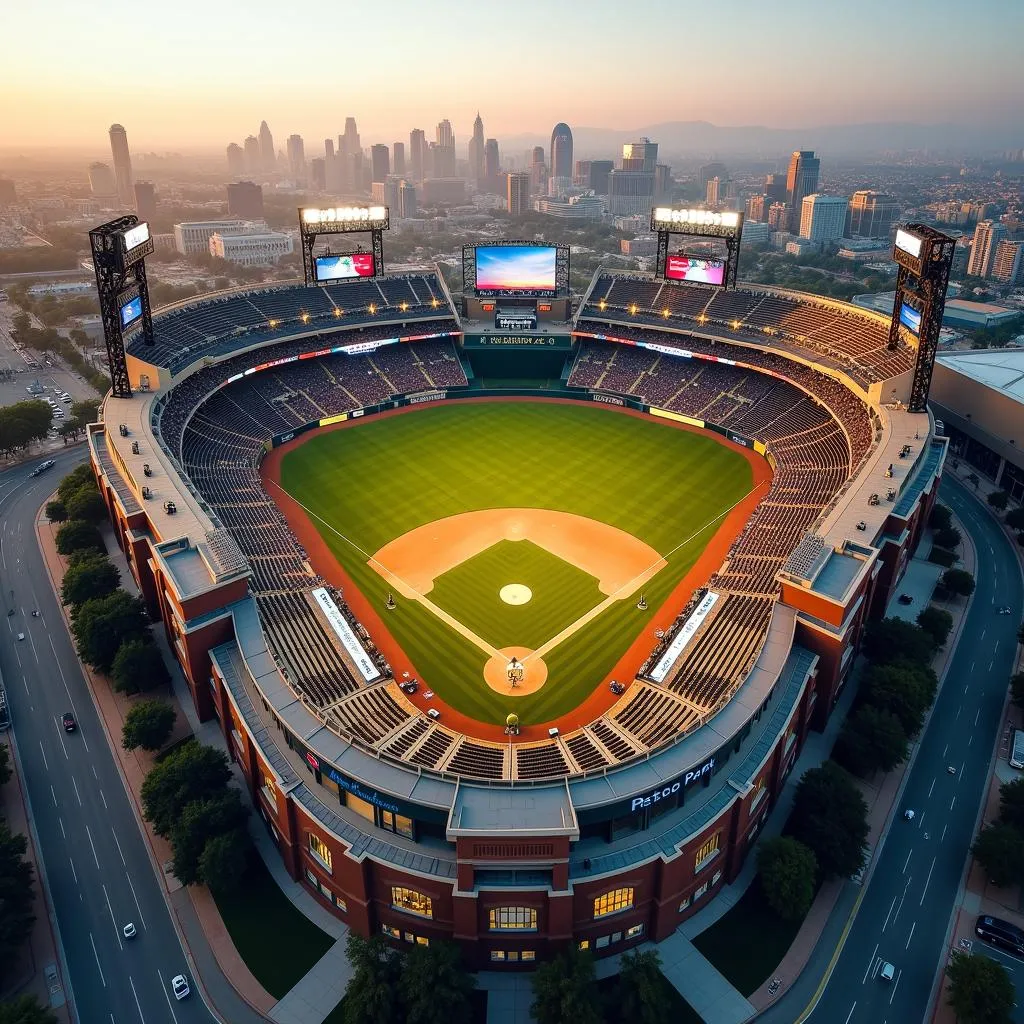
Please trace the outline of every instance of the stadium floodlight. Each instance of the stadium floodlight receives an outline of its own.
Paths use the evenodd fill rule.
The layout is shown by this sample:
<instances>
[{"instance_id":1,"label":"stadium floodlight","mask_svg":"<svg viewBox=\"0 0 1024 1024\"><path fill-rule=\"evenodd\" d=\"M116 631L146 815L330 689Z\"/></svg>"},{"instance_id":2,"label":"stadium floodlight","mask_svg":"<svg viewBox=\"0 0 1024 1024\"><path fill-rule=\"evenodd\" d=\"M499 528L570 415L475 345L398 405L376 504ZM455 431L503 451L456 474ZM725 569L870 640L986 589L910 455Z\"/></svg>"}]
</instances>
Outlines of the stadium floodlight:
<instances>
[{"instance_id":1,"label":"stadium floodlight","mask_svg":"<svg viewBox=\"0 0 1024 1024\"><path fill-rule=\"evenodd\" d=\"M722 228L735 228L739 226L740 218L738 213L729 211L720 212L701 209L675 209L662 207L654 209L652 220L655 229L670 230L675 227L701 227L706 226Z\"/></svg>"},{"instance_id":2,"label":"stadium floodlight","mask_svg":"<svg viewBox=\"0 0 1024 1024\"><path fill-rule=\"evenodd\" d=\"M320 209L316 208L307 208L302 211L303 222L310 225L327 224L357 224L383 221L388 218L388 209L383 206L374 206L370 207L340 207Z\"/></svg>"}]
</instances>

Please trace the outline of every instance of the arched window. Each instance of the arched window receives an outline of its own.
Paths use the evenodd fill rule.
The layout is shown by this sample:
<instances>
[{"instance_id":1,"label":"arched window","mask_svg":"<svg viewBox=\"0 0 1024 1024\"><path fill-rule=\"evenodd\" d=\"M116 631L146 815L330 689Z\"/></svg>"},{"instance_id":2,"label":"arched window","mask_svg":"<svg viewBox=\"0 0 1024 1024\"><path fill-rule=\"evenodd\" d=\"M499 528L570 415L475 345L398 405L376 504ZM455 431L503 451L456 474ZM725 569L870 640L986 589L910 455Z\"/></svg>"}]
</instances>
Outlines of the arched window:
<instances>
[{"instance_id":1,"label":"arched window","mask_svg":"<svg viewBox=\"0 0 1024 1024\"><path fill-rule=\"evenodd\" d=\"M594 919L600 918L629 909L634 905L634 887L625 887L610 891L594 899Z\"/></svg>"},{"instance_id":2,"label":"arched window","mask_svg":"<svg viewBox=\"0 0 1024 1024\"><path fill-rule=\"evenodd\" d=\"M491 908L489 914L489 931L537 931L537 911L533 908L518 906Z\"/></svg>"}]
</instances>

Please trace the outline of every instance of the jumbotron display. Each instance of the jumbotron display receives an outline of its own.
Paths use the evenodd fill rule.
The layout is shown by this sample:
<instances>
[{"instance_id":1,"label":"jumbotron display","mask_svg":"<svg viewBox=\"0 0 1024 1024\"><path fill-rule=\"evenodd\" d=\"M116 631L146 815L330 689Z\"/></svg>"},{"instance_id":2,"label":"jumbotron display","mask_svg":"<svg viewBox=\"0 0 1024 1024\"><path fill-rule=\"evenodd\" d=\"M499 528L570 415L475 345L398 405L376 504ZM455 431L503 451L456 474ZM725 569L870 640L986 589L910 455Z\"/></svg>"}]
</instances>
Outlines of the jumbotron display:
<instances>
[{"instance_id":1,"label":"jumbotron display","mask_svg":"<svg viewBox=\"0 0 1024 1024\"><path fill-rule=\"evenodd\" d=\"M357 278L367 278L375 276L376 268L373 253L350 253L352 254L331 255L316 257L314 261L315 267L315 277L317 282L326 282L346 280Z\"/></svg>"},{"instance_id":2,"label":"jumbotron display","mask_svg":"<svg viewBox=\"0 0 1024 1024\"><path fill-rule=\"evenodd\" d=\"M122 304L119 309L121 324L122 328L127 327L143 316L142 300L141 296L135 296Z\"/></svg>"},{"instance_id":3,"label":"jumbotron display","mask_svg":"<svg viewBox=\"0 0 1024 1024\"><path fill-rule=\"evenodd\" d=\"M921 323L921 313L904 301L901 305L899 317L900 323L907 328L916 336L920 335Z\"/></svg>"},{"instance_id":4,"label":"jumbotron display","mask_svg":"<svg viewBox=\"0 0 1024 1024\"><path fill-rule=\"evenodd\" d=\"M665 278L671 280L722 286L725 279L725 260L679 253L681 254L668 254L665 269Z\"/></svg>"},{"instance_id":5,"label":"jumbotron display","mask_svg":"<svg viewBox=\"0 0 1024 1024\"><path fill-rule=\"evenodd\" d=\"M475 249L476 271L476 289L481 292L495 292L554 293L556 289L556 247L544 245L524 245L520 246L480 246Z\"/></svg>"}]
</instances>

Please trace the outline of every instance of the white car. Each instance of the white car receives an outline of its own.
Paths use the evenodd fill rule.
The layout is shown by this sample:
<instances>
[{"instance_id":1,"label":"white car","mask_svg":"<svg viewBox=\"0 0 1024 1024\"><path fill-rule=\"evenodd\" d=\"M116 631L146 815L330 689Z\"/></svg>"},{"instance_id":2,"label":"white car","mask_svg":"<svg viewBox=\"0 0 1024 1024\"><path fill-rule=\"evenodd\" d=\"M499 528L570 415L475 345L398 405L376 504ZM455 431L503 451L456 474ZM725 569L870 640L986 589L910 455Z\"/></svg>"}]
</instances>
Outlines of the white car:
<instances>
[{"instance_id":1,"label":"white car","mask_svg":"<svg viewBox=\"0 0 1024 1024\"><path fill-rule=\"evenodd\" d=\"M895 975L895 968L893 964L889 962L883 962L879 975L880 979L887 982L892 982Z\"/></svg>"},{"instance_id":2,"label":"white car","mask_svg":"<svg viewBox=\"0 0 1024 1024\"><path fill-rule=\"evenodd\" d=\"M187 980L184 975L179 974L171 979L171 986L172 992L177 1000L182 1000L190 995L190 988Z\"/></svg>"},{"instance_id":3,"label":"white car","mask_svg":"<svg viewBox=\"0 0 1024 1024\"><path fill-rule=\"evenodd\" d=\"M136 927L131 921L123 927L123 935L125 939L130 939L136 936L137 932Z\"/></svg>"}]
</instances>

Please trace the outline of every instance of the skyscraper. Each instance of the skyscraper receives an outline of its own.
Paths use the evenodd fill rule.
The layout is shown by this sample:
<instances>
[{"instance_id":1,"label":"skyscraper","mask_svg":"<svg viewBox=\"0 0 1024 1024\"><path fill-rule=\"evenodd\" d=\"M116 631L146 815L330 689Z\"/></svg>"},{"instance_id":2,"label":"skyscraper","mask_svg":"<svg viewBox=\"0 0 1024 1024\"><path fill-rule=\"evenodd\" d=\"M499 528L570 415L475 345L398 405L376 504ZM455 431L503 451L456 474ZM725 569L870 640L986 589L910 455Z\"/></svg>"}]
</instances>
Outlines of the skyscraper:
<instances>
[{"instance_id":1,"label":"skyscraper","mask_svg":"<svg viewBox=\"0 0 1024 1024\"><path fill-rule=\"evenodd\" d=\"M410 133L410 172L414 182L421 182L424 177L424 155L426 148L425 132L420 129L413 129Z\"/></svg>"},{"instance_id":2,"label":"skyscraper","mask_svg":"<svg viewBox=\"0 0 1024 1024\"><path fill-rule=\"evenodd\" d=\"M724 195L724 191L722 187L724 184L723 180L717 176L707 181L705 193L705 201L710 206L716 206L720 200L720 192Z\"/></svg>"},{"instance_id":3,"label":"skyscraper","mask_svg":"<svg viewBox=\"0 0 1024 1024\"><path fill-rule=\"evenodd\" d=\"M846 226L849 201L844 197L813 193L804 197L801 204L800 229L799 233L801 237L813 242L833 242L843 237Z\"/></svg>"},{"instance_id":4,"label":"skyscraper","mask_svg":"<svg viewBox=\"0 0 1024 1024\"><path fill-rule=\"evenodd\" d=\"M787 201L789 212L789 230L793 233L799 232L802 215L802 203L804 197L817 192L820 166L820 160L814 156L813 151L794 151L791 157L787 177Z\"/></svg>"},{"instance_id":5,"label":"skyscraper","mask_svg":"<svg viewBox=\"0 0 1024 1024\"><path fill-rule=\"evenodd\" d=\"M770 205L770 201L767 194L752 195L747 201L746 208L746 218L751 221L758 222L765 222L768 209Z\"/></svg>"},{"instance_id":6,"label":"skyscraper","mask_svg":"<svg viewBox=\"0 0 1024 1024\"><path fill-rule=\"evenodd\" d=\"M346 117L342 148L346 154L350 157L361 151L361 142L355 118L350 116Z\"/></svg>"},{"instance_id":7,"label":"skyscraper","mask_svg":"<svg viewBox=\"0 0 1024 1024\"><path fill-rule=\"evenodd\" d=\"M256 136L250 135L245 140L244 145L245 171L252 175L258 175L261 170L261 154L259 141Z\"/></svg>"},{"instance_id":8,"label":"skyscraper","mask_svg":"<svg viewBox=\"0 0 1024 1024\"><path fill-rule=\"evenodd\" d=\"M1022 267L1024 267L1024 241L1003 238L997 246L993 262L991 274L992 278L1011 285L1019 283L1022 278Z\"/></svg>"},{"instance_id":9,"label":"skyscraper","mask_svg":"<svg viewBox=\"0 0 1024 1024\"><path fill-rule=\"evenodd\" d=\"M456 162L455 135L449 120L445 119L437 124L435 132L436 143L433 152L433 159L432 178L454 178L456 173Z\"/></svg>"},{"instance_id":10,"label":"skyscraper","mask_svg":"<svg viewBox=\"0 0 1024 1024\"><path fill-rule=\"evenodd\" d=\"M671 174L671 166L663 164L656 164L655 169L655 199L659 201L666 201L671 199L674 186Z\"/></svg>"},{"instance_id":11,"label":"skyscraper","mask_svg":"<svg viewBox=\"0 0 1024 1024\"><path fill-rule=\"evenodd\" d=\"M116 184L116 193L121 204L127 209L134 205L134 192L131 159L124 127L119 124L114 124L109 128L109 133Z\"/></svg>"},{"instance_id":12,"label":"skyscraper","mask_svg":"<svg viewBox=\"0 0 1024 1024\"><path fill-rule=\"evenodd\" d=\"M310 162L310 183L314 189L321 192L326 191L327 187L326 170L326 163L324 158L313 158Z\"/></svg>"},{"instance_id":13,"label":"skyscraper","mask_svg":"<svg viewBox=\"0 0 1024 1024\"><path fill-rule=\"evenodd\" d=\"M590 162L589 179L586 184L598 195L607 195L609 191L609 176L614 167L613 160L594 160Z\"/></svg>"},{"instance_id":14,"label":"skyscraper","mask_svg":"<svg viewBox=\"0 0 1024 1024\"><path fill-rule=\"evenodd\" d=\"M853 194L850 203L850 216L849 237L888 238L892 227L899 218L901 212L899 204L893 196L871 190L859 190Z\"/></svg>"},{"instance_id":15,"label":"skyscraper","mask_svg":"<svg viewBox=\"0 0 1024 1024\"><path fill-rule=\"evenodd\" d=\"M250 181L241 181L227 184L228 215L244 220L261 220L264 214L262 186Z\"/></svg>"},{"instance_id":16,"label":"skyscraper","mask_svg":"<svg viewBox=\"0 0 1024 1024\"><path fill-rule=\"evenodd\" d=\"M117 197L117 186L113 171L107 163L95 162L89 165L88 172L91 193L94 197L107 199Z\"/></svg>"},{"instance_id":17,"label":"skyscraper","mask_svg":"<svg viewBox=\"0 0 1024 1024\"><path fill-rule=\"evenodd\" d=\"M506 175L506 194L508 210L511 216L519 216L531 210L531 190L532 182L530 173L522 172L514 172Z\"/></svg>"},{"instance_id":18,"label":"skyscraper","mask_svg":"<svg viewBox=\"0 0 1024 1024\"><path fill-rule=\"evenodd\" d=\"M994 269L996 253L1000 243L1007 238L1007 229L1003 224L990 220L981 220L975 228L967 271L969 276L988 277Z\"/></svg>"},{"instance_id":19,"label":"skyscraper","mask_svg":"<svg viewBox=\"0 0 1024 1024\"><path fill-rule=\"evenodd\" d=\"M392 167L393 173L397 176L404 176L406 172L405 159L405 143L396 141L393 145L392 150L393 159L392 160Z\"/></svg>"},{"instance_id":20,"label":"skyscraper","mask_svg":"<svg viewBox=\"0 0 1024 1024\"><path fill-rule=\"evenodd\" d=\"M786 185L785 176L778 174L767 174L765 180L764 192L768 198L768 202L769 208L772 203L785 203L788 197L786 189Z\"/></svg>"},{"instance_id":21,"label":"skyscraper","mask_svg":"<svg viewBox=\"0 0 1024 1024\"><path fill-rule=\"evenodd\" d=\"M571 188L573 167L573 140L570 128L564 123L557 123L552 132L550 146L550 165L549 193L557 195Z\"/></svg>"},{"instance_id":22,"label":"skyscraper","mask_svg":"<svg viewBox=\"0 0 1024 1024\"><path fill-rule=\"evenodd\" d=\"M273 174L276 169L276 156L272 134L265 120L261 122L259 133L259 140L261 167L264 174Z\"/></svg>"},{"instance_id":23,"label":"skyscraper","mask_svg":"<svg viewBox=\"0 0 1024 1024\"><path fill-rule=\"evenodd\" d=\"M376 144L371 147L371 160L372 182L385 182L390 172L390 166L389 149L387 145L381 144Z\"/></svg>"},{"instance_id":24,"label":"skyscraper","mask_svg":"<svg viewBox=\"0 0 1024 1024\"><path fill-rule=\"evenodd\" d=\"M446 118L437 124L435 134L435 141L438 146L444 146L454 148L455 144L455 135L450 121Z\"/></svg>"},{"instance_id":25,"label":"skyscraper","mask_svg":"<svg viewBox=\"0 0 1024 1024\"><path fill-rule=\"evenodd\" d=\"M484 146L485 146L484 128L481 116L478 112L474 121L472 137L469 142L468 149L470 176L479 189L483 181L485 172Z\"/></svg>"},{"instance_id":26,"label":"skyscraper","mask_svg":"<svg viewBox=\"0 0 1024 1024\"><path fill-rule=\"evenodd\" d=\"M416 189L414 185L406 180L401 180L398 191L398 216L402 218L408 218L415 217L418 211L416 193Z\"/></svg>"},{"instance_id":27,"label":"skyscraper","mask_svg":"<svg viewBox=\"0 0 1024 1024\"><path fill-rule=\"evenodd\" d=\"M498 141L494 137L486 140L484 147L484 172L487 188L496 192L499 186L498 180L500 173L500 158Z\"/></svg>"},{"instance_id":28,"label":"skyscraper","mask_svg":"<svg viewBox=\"0 0 1024 1024\"><path fill-rule=\"evenodd\" d=\"M134 208L140 219L144 221L152 220L156 216L157 208L157 200L154 186L151 182L140 181L135 183L133 187L134 197Z\"/></svg>"},{"instance_id":29,"label":"skyscraper","mask_svg":"<svg viewBox=\"0 0 1024 1024\"><path fill-rule=\"evenodd\" d=\"M547 169L545 165L545 153L543 147L537 146L532 150L531 175L531 189L534 194L541 194L547 192Z\"/></svg>"},{"instance_id":30,"label":"skyscraper","mask_svg":"<svg viewBox=\"0 0 1024 1024\"><path fill-rule=\"evenodd\" d=\"M706 190L707 182L712 178L717 176L723 179L727 177L727 169L724 163L716 161L703 165L699 168L698 177L699 186L702 191Z\"/></svg>"},{"instance_id":31,"label":"skyscraper","mask_svg":"<svg viewBox=\"0 0 1024 1024\"><path fill-rule=\"evenodd\" d=\"M295 182L304 182L306 178L306 164L304 152L304 143L302 137L297 134L293 134L288 137L286 145L287 149L288 170L291 177Z\"/></svg>"},{"instance_id":32,"label":"skyscraper","mask_svg":"<svg viewBox=\"0 0 1024 1024\"><path fill-rule=\"evenodd\" d=\"M229 176L236 177L243 175L245 172L245 154L243 148L236 143L232 143L227 146L226 150L228 171Z\"/></svg>"},{"instance_id":33,"label":"skyscraper","mask_svg":"<svg viewBox=\"0 0 1024 1024\"><path fill-rule=\"evenodd\" d=\"M655 174L651 172L615 169L609 173L609 190L608 213L614 216L631 216L650 213L653 203Z\"/></svg>"},{"instance_id":34,"label":"skyscraper","mask_svg":"<svg viewBox=\"0 0 1024 1024\"><path fill-rule=\"evenodd\" d=\"M622 171L641 171L654 174L657 164L658 144L651 141L643 136L639 142L623 144Z\"/></svg>"},{"instance_id":35,"label":"skyscraper","mask_svg":"<svg viewBox=\"0 0 1024 1024\"><path fill-rule=\"evenodd\" d=\"M785 231L788 224L788 209L785 203L779 202L775 202L770 205L768 212L767 219L768 225L771 231Z\"/></svg>"}]
</instances>

